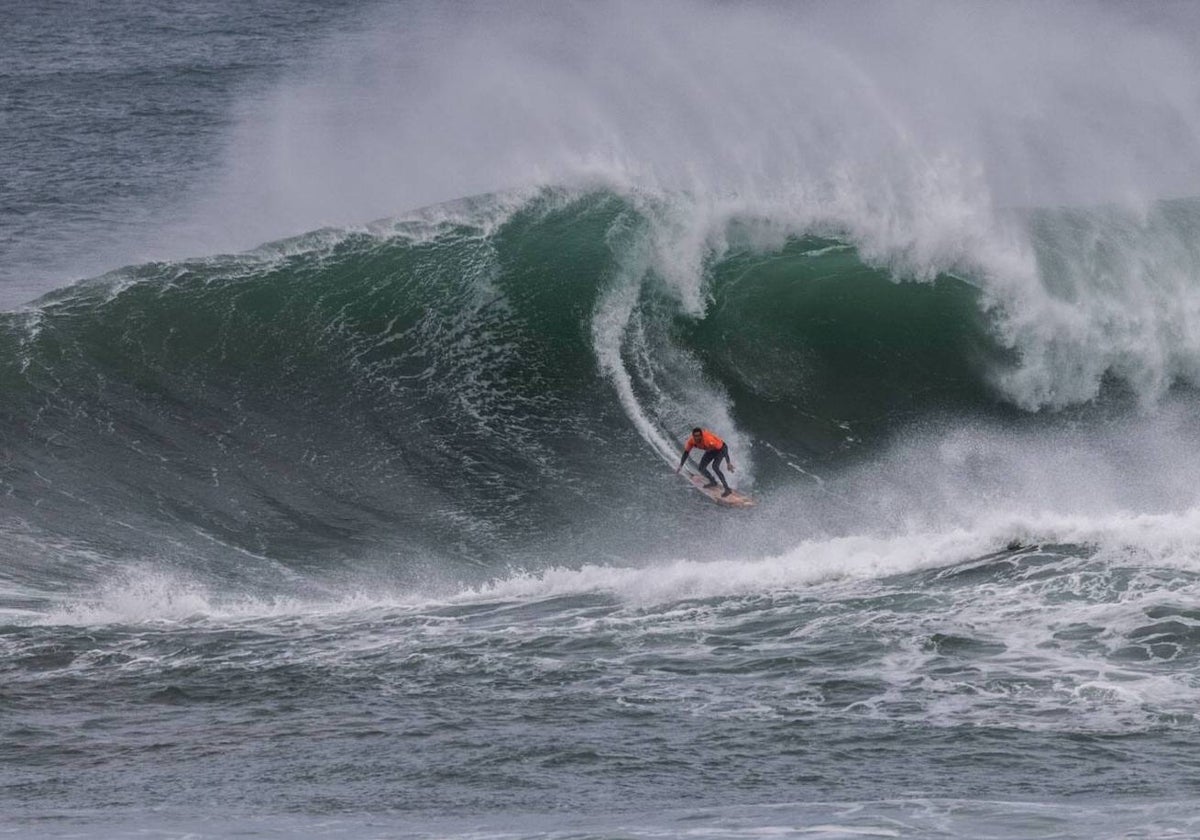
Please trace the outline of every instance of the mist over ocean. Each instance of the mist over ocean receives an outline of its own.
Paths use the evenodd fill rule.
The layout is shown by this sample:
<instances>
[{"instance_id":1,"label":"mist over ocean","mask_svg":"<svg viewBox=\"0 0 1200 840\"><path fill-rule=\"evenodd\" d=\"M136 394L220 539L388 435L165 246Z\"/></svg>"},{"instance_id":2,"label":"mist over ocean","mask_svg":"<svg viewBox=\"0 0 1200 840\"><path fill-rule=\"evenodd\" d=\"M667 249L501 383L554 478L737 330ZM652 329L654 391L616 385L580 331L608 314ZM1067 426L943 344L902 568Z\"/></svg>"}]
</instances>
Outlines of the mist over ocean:
<instances>
[{"instance_id":1,"label":"mist over ocean","mask_svg":"<svg viewBox=\"0 0 1200 840\"><path fill-rule=\"evenodd\" d=\"M473 3L189 0L178 4L0 3L0 834L13 837L656 838L1200 838L1200 6L1109 3ZM694 424L728 440L749 510L719 508L671 472Z\"/></svg>"}]
</instances>

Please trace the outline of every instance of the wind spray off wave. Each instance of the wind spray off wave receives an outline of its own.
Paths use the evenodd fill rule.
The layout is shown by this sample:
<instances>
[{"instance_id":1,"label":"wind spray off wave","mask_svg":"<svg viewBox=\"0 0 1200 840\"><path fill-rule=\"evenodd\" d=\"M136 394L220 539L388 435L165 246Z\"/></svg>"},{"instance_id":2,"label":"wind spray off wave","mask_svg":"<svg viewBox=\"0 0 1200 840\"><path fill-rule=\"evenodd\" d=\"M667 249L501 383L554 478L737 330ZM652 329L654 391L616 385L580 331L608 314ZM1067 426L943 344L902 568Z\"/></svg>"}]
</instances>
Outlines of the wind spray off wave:
<instances>
[{"instance_id":1,"label":"wind spray off wave","mask_svg":"<svg viewBox=\"0 0 1200 840\"><path fill-rule=\"evenodd\" d=\"M37 830L145 834L221 810L223 831L378 832L381 819L420 836L634 836L1009 833L1078 837L1191 835L1197 644L1200 302L1197 14L1190 6L616 4L400 4L373 9L354 33L326 34L277 81L245 93L212 163L166 224L143 231L160 254L0 315L0 676L6 712L0 755L30 779L0 790L1 810ZM727 441L757 508L719 509L671 474L685 433L698 424Z\"/></svg>"},{"instance_id":2,"label":"wind spray off wave","mask_svg":"<svg viewBox=\"0 0 1200 840\"><path fill-rule=\"evenodd\" d=\"M1018 370L996 376L993 384L1024 409L1059 408L1093 398L1106 372L1114 370L1150 402L1196 371L1195 255L1185 206L1164 210L1156 201L1199 193L1200 74L1186 40L1188 15L1181 9L1140 12L1104 4L971 6L876 4L870 13L833 4L792 8L758 5L600 3L559 5L551 14L531 6L442 8L430 5L380 11L369 35L242 117L231 146L225 179L198 218L220 218L241 232L243 245L329 223L345 224L479 193L542 186L599 187L635 198L659 219L647 241L626 255L627 290L647 268L667 279L687 312L700 314L708 298L704 265L725 250L731 219L753 219L757 244L776 247L790 235L826 234L855 245L864 261L903 279L926 281L950 272L978 287L1002 341L1023 360Z\"/></svg>"}]
</instances>

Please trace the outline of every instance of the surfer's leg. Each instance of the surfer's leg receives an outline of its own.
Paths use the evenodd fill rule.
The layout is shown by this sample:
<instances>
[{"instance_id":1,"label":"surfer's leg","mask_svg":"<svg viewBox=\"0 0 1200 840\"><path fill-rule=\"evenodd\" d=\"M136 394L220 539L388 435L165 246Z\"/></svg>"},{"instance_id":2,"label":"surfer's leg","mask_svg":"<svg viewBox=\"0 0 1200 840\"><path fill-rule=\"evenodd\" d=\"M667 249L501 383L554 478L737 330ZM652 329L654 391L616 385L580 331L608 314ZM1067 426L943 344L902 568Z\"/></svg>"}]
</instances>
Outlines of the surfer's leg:
<instances>
[{"instance_id":1,"label":"surfer's leg","mask_svg":"<svg viewBox=\"0 0 1200 840\"><path fill-rule=\"evenodd\" d=\"M724 449L715 459L712 468L727 494L731 490L723 474L720 469L720 465L724 451Z\"/></svg>"},{"instance_id":2,"label":"surfer's leg","mask_svg":"<svg viewBox=\"0 0 1200 840\"><path fill-rule=\"evenodd\" d=\"M706 451L699 462L698 471L704 476L707 481L707 487L715 487L717 484L712 475L708 470L708 466L716 457L716 453L712 451Z\"/></svg>"}]
</instances>

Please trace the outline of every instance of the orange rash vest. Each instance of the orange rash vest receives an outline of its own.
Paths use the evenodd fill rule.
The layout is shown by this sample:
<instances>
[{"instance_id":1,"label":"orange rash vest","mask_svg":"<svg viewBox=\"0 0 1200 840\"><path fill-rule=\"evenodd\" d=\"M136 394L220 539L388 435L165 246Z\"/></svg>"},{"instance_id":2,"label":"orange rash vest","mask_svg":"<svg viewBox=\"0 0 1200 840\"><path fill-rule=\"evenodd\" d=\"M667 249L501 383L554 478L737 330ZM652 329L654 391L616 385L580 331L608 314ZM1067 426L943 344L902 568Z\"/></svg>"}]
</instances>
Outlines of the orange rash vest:
<instances>
[{"instance_id":1,"label":"orange rash vest","mask_svg":"<svg viewBox=\"0 0 1200 840\"><path fill-rule=\"evenodd\" d=\"M700 444L696 444L693 437L689 434L685 446L685 453L689 452L696 446L707 451L716 451L721 449L725 444L723 440L711 432L706 429L702 431Z\"/></svg>"}]
</instances>

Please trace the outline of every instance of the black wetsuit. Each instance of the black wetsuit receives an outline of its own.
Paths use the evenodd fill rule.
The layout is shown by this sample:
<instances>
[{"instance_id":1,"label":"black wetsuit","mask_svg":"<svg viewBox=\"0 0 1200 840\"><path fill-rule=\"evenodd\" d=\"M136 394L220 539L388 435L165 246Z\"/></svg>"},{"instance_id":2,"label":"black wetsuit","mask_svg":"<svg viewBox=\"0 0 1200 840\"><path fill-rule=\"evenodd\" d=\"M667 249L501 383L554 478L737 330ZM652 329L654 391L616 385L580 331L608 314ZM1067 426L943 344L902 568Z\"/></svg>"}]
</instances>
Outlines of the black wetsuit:
<instances>
[{"instance_id":1,"label":"black wetsuit","mask_svg":"<svg viewBox=\"0 0 1200 840\"><path fill-rule=\"evenodd\" d=\"M730 490L729 486L720 468L722 461L729 458L728 447L726 443L720 450L706 450L699 463L698 470L707 480L711 484L715 484L713 477L708 471L708 467L711 463L712 468L726 492Z\"/></svg>"}]
</instances>

